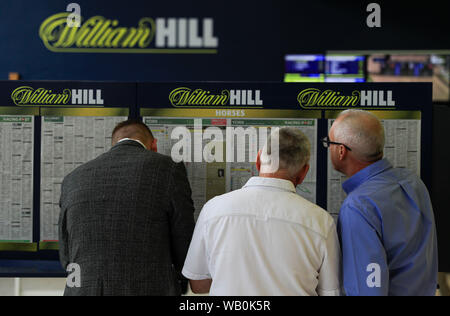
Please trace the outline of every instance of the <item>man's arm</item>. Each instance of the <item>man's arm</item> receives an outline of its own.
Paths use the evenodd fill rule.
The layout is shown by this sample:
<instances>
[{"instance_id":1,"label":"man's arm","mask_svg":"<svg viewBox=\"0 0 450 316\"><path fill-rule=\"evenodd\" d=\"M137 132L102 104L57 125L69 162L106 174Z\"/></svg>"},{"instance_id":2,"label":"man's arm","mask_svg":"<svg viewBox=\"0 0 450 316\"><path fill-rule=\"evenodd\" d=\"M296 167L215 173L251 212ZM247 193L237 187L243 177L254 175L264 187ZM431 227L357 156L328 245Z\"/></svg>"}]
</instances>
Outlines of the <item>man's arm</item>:
<instances>
[{"instance_id":1,"label":"man's arm","mask_svg":"<svg viewBox=\"0 0 450 316\"><path fill-rule=\"evenodd\" d=\"M184 263L192 236L195 224L194 217L194 207L191 195L192 194L185 167L183 163L175 165L171 181L172 182L171 189L172 201L171 199L172 211L170 218L171 232L171 244L175 268L180 274Z\"/></svg>"},{"instance_id":2,"label":"man's arm","mask_svg":"<svg viewBox=\"0 0 450 316\"><path fill-rule=\"evenodd\" d=\"M204 220L207 206L207 203L202 210L196 224L192 239L182 272L185 277L189 279L192 291L197 294L209 293L212 283L212 278L209 269L209 265L206 236L206 225Z\"/></svg>"},{"instance_id":3,"label":"man's arm","mask_svg":"<svg viewBox=\"0 0 450 316\"><path fill-rule=\"evenodd\" d=\"M204 294L209 293L212 282L212 279L206 279L204 280L190 280L190 286L193 293L198 294Z\"/></svg>"},{"instance_id":4,"label":"man's arm","mask_svg":"<svg viewBox=\"0 0 450 316\"><path fill-rule=\"evenodd\" d=\"M380 241L381 227L380 220L370 217L367 213L363 213L355 207L344 204L339 215L338 231L341 243L343 258L343 283L347 295L352 296L387 296L389 292L389 271L387 263L386 253L381 240Z\"/></svg>"},{"instance_id":5,"label":"man's arm","mask_svg":"<svg viewBox=\"0 0 450 316\"><path fill-rule=\"evenodd\" d=\"M333 221L332 225L329 232L323 248L324 258L319 272L317 292L319 296L339 296L341 293L341 254L338 237L337 235L336 226Z\"/></svg>"}]
</instances>

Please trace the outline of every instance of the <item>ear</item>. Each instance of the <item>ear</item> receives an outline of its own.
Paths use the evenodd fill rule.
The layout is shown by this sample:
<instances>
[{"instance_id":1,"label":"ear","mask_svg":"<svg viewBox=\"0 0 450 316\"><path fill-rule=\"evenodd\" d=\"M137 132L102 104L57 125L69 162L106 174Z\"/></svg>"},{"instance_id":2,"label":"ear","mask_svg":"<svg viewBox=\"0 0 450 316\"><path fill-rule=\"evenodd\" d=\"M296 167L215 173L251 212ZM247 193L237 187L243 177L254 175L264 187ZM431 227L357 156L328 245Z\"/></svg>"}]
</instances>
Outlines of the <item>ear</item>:
<instances>
[{"instance_id":1,"label":"ear","mask_svg":"<svg viewBox=\"0 0 450 316\"><path fill-rule=\"evenodd\" d=\"M111 136L113 137L112 138L111 143L112 147L116 145L118 140L116 136L115 138L115 134Z\"/></svg>"},{"instance_id":2,"label":"ear","mask_svg":"<svg viewBox=\"0 0 450 316\"><path fill-rule=\"evenodd\" d=\"M340 145L339 146L339 151L338 156L340 161L343 161L345 159L348 152L348 150L344 147L346 146Z\"/></svg>"},{"instance_id":3,"label":"ear","mask_svg":"<svg viewBox=\"0 0 450 316\"><path fill-rule=\"evenodd\" d=\"M309 164L305 164L303 168L301 169L296 178L296 181L297 185L300 185L304 180L310 168L310 166Z\"/></svg>"},{"instance_id":4,"label":"ear","mask_svg":"<svg viewBox=\"0 0 450 316\"><path fill-rule=\"evenodd\" d=\"M261 156L262 150L259 150L257 156L256 163L256 167L258 171L259 172L260 172L261 166Z\"/></svg>"}]
</instances>

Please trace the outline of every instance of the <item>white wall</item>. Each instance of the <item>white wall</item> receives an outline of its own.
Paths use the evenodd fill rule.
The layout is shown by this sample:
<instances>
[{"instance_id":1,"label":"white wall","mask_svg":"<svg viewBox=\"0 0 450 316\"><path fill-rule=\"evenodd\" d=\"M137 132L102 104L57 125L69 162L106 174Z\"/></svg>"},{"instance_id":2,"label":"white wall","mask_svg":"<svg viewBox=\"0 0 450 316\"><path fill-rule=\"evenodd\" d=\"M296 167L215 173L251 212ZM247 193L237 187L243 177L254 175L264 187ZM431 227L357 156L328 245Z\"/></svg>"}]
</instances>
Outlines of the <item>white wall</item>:
<instances>
[{"instance_id":1,"label":"white wall","mask_svg":"<svg viewBox=\"0 0 450 316\"><path fill-rule=\"evenodd\" d=\"M0 296L10 296L14 295L14 279L6 278L2 279L0 279Z\"/></svg>"},{"instance_id":2,"label":"white wall","mask_svg":"<svg viewBox=\"0 0 450 316\"><path fill-rule=\"evenodd\" d=\"M16 295L25 296L61 296L63 295L66 279L64 278L22 278L18 279L10 278L0 278L0 296L12 296Z\"/></svg>"},{"instance_id":3,"label":"white wall","mask_svg":"<svg viewBox=\"0 0 450 316\"><path fill-rule=\"evenodd\" d=\"M66 279L64 278L23 278L19 279L9 278L0 278L0 296L13 296L17 294L21 296L61 296L63 295ZM441 280L446 279L448 285L450 285L450 274L445 275L440 275ZM195 295L190 290L187 295Z\"/></svg>"},{"instance_id":4,"label":"white wall","mask_svg":"<svg viewBox=\"0 0 450 316\"><path fill-rule=\"evenodd\" d=\"M0 278L0 296L13 296L17 294L21 296L61 296L63 295L66 279L62 278L16 278ZM188 296L196 296L189 289Z\"/></svg>"},{"instance_id":5,"label":"white wall","mask_svg":"<svg viewBox=\"0 0 450 316\"><path fill-rule=\"evenodd\" d=\"M62 278L0 278L0 296L14 296L17 294L21 296L61 296L63 295L66 279ZM189 289L188 296L196 296Z\"/></svg>"}]
</instances>

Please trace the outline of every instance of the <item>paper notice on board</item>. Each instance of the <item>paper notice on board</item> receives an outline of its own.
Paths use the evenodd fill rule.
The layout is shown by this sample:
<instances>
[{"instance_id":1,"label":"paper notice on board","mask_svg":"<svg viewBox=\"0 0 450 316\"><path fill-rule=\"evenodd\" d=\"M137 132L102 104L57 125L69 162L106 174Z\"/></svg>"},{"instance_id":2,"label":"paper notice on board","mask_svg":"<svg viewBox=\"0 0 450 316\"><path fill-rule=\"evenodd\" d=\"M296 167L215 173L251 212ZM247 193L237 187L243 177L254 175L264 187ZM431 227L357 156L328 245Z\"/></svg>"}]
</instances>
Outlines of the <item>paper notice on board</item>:
<instances>
[{"instance_id":1,"label":"paper notice on board","mask_svg":"<svg viewBox=\"0 0 450 316\"><path fill-rule=\"evenodd\" d=\"M385 137L384 158L388 159L394 167L402 168L406 168L414 172L420 177L420 158L421 152L420 148L421 140L421 120L405 119L406 120L392 119L381 120L385 130ZM347 196L342 188L342 184L347 178L342 174L334 170L333 166L330 159L330 154L328 151L328 166L327 189L327 209L335 218L338 215L342 204ZM330 129L334 120L328 120L328 129Z\"/></svg>"},{"instance_id":2,"label":"paper notice on board","mask_svg":"<svg viewBox=\"0 0 450 316\"><path fill-rule=\"evenodd\" d=\"M27 242L32 242L33 208L33 180L34 116L12 116L6 115L0 117L0 166L1 164L0 176L0 241Z\"/></svg>"},{"instance_id":3,"label":"paper notice on board","mask_svg":"<svg viewBox=\"0 0 450 316\"><path fill-rule=\"evenodd\" d=\"M111 134L114 128L118 123L127 119L127 117L54 117L47 116L42 118L41 171L41 209L40 228L41 232L40 241L58 241L59 202L61 191L61 185L64 177L76 168L102 154L111 148Z\"/></svg>"},{"instance_id":4,"label":"paper notice on board","mask_svg":"<svg viewBox=\"0 0 450 316\"><path fill-rule=\"evenodd\" d=\"M239 120L227 119L221 126L223 145L223 162L207 163L204 156L201 162L194 162L194 145L188 148L186 153L189 161L185 163L192 190L195 209L195 218L197 218L204 204L213 197L234 190L242 188L252 176L257 176L258 172L255 164L257 151L260 147L259 140L255 143L234 141L231 145L233 151L229 157L233 156L232 161L227 160L228 154L226 150L227 130L225 126L233 128L241 127L245 131L250 127L255 129L259 135L258 127L264 127L269 133L272 127L283 127L287 126L300 129L310 140L311 146L310 170L304 182L297 189L297 193L315 204L317 190L316 186L317 154L317 119L251 119ZM194 119L178 118L165 118L145 117L144 121L151 130L154 136L158 141L158 152L170 156L172 155L172 150L179 139L172 139L174 129L178 127L186 127L189 131L190 138L194 143ZM215 120L201 118L203 130L213 125ZM209 139L202 138L201 143L203 150L212 143ZM243 154L246 158L240 162L238 158L238 153Z\"/></svg>"}]
</instances>

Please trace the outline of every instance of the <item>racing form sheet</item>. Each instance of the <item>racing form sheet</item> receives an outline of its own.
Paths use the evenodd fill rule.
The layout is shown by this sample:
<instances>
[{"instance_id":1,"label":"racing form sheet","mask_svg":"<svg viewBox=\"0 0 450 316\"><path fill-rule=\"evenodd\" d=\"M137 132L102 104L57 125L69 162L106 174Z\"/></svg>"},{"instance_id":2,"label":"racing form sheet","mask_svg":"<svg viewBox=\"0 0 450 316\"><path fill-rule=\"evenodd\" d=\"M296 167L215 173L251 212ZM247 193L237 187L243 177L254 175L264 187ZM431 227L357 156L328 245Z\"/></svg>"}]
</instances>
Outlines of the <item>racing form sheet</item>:
<instances>
[{"instance_id":1,"label":"racing form sheet","mask_svg":"<svg viewBox=\"0 0 450 316\"><path fill-rule=\"evenodd\" d=\"M34 116L20 116L2 115L0 118L0 163L1 167L0 174L0 242L25 242L29 243L32 241L33 213L33 175L34 131Z\"/></svg>"},{"instance_id":2,"label":"racing form sheet","mask_svg":"<svg viewBox=\"0 0 450 316\"><path fill-rule=\"evenodd\" d=\"M257 152L265 143L267 137L274 128L279 128L288 126L300 129L308 138L311 144L310 170L302 185L298 186L297 193L312 202L316 203L317 163L317 119L200 119L144 117L144 122L151 130L158 143L158 152L172 157L175 161L182 160L186 166L188 177L192 188L196 220L204 205L207 201L214 197L243 187L250 178L258 175L255 164ZM189 138L189 144L183 142Z\"/></svg>"}]
</instances>

